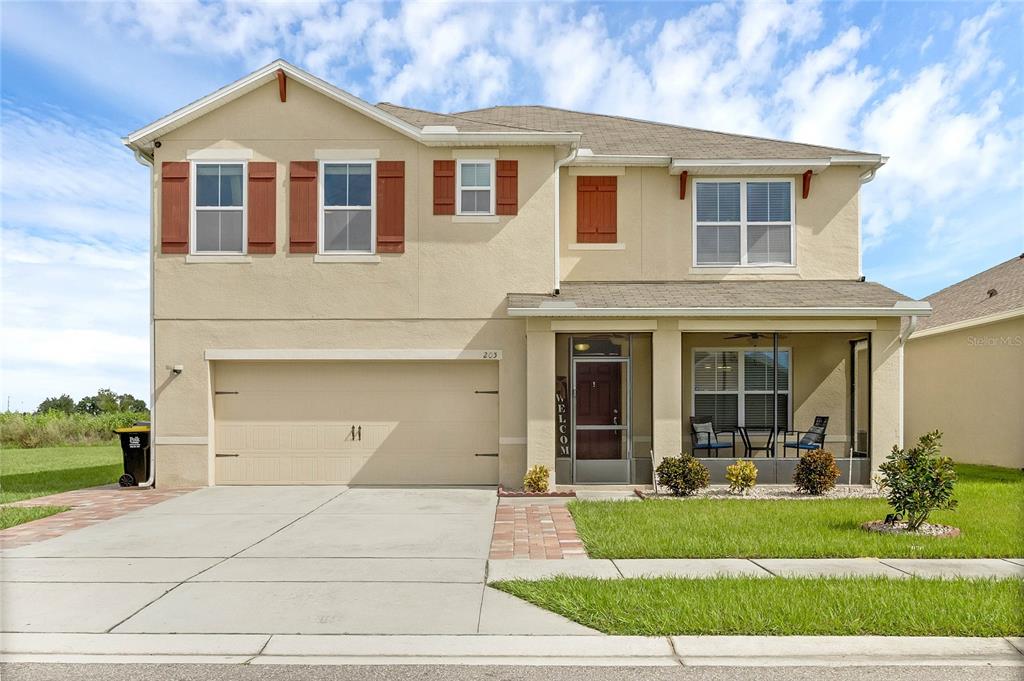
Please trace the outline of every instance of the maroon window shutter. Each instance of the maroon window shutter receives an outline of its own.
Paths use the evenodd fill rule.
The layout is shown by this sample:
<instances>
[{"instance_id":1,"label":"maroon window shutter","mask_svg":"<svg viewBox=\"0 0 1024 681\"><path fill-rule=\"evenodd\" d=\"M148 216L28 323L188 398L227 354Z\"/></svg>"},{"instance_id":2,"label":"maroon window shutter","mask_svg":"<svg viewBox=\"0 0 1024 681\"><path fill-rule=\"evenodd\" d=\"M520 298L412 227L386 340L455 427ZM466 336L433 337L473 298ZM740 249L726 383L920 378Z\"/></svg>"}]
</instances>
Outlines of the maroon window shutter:
<instances>
[{"instance_id":1,"label":"maroon window shutter","mask_svg":"<svg viewBox=\"0 0 1024 681\"><path fill-rule=\"evenodd\" d=\"M516 215L518 210L518 160L496 160L496 215Z\"/></svg>"},{"instance_id":2,"label":"maroon window shutter","mask_svg":"<svg viewBox=\"0 0 1024 681\"><path fill-rule=\"evenodd\" d=\"M189 251L190 200L189 173L190 164L186 162L163 162L161 168L161 252L167 254L183 254Z\"/></svg>"},{"instance_id":3,"label":"maroon window shutter","mask_svg":"<svg viewBox=\"0 0 1024 681\"><path fill-rule=\"evenodd\" d=\"M617 238L617 177L579 176L577 180L577 243L615 243Z\"/></svg>"},{"instance_id":4,"label":"maroon window shutter","mask_svg":"<svg viewBox=\"0 0 1024 681\"><path fill-rule=\"evenodd\" d=\"M434 160L434 187L433 191L434 215L455 215L455 160Z\"/></svg>"},{"instance_id":5,"label":"maroon window shutter","mask_svg":"<svg viewBox=\"0 0 1024 681\"><path fill-rule=\"evenodd\" d=\"M376 244L378 253L404 253L405 247L405 161L378 161L376 165L377 169L377 225Z\"/></svg>"},{"instance_id":6,"label":"maroon window shutter","mask_svg":"<svg viewBox=\"0 0 1024 681\"><path fill-rule=\"evenodd\" d=\"M276 162L248 162L248 185L247 189L248 213L247 231L248 235L248 254L274 254L276 249Z\"/></svg>"},{"instance_id":7,"label":"maroon window shutter","mask_svg":"<svg viewBox=\"0 0 1024 681\"><path fill-rule=\"evenodd\" d=\"M317 244L318 218L317 214L318 202L318 189L317 185L318 163L314 161L292 161L290 165L289 178L290 187L289 210L289 252L294 253L317 253Z\"/></svg>"}]
</instances>

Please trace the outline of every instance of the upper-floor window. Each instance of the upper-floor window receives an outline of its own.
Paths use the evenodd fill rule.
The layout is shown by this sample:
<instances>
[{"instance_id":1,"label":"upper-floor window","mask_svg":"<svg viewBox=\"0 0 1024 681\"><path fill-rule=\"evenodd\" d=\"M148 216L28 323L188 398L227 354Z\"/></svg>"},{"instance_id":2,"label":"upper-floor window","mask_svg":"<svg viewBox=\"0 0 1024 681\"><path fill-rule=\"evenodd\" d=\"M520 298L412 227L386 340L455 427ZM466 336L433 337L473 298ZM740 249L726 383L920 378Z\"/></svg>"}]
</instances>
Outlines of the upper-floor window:
<instances>
[{"instance_id":1,"label":"upper-floor window","mask_svg":"<svg viewBox=\"0 0 1024 681\"><path fill-rule=\"evenodd\" d=\"M732 180L728 181L695 181L694 221L695 227L695 264L721 266L749 265L753 266L776 265L792 265L794 256L793 219L793 183L789 180Z\"/></svg>"},{"instance_id":2,"label":"upper-floor window","mask_svg":"<svg viewBox=\"0 0 1024 681\"><path fill-rule=\"evenodd\" d=\"M494 171L495 165L493 161L460 160L457 164L457 202L456 212L460 214L493 215L495 211L495 180Z\"/></svg>"},{"instance_id":3,"label":"upper-floor window","mask_svg":"<svg viewBox=\"0 0 1024 681\"><path fill-rule=\"evenodd\" d=\"M359 254L374 253L374 174L372 161L353 162L322 162L321 213L321 252L331 254Z\"/></svg>"},{"instance_id":4,"label":"upper-floor window","mask_svg":"<svg viewBox=\"0 0 1024 681\"><path fill-rule=\"evenodd\" d=\"M244 163L195 163L195 171L193 231L193 252L199 254L244 254L245 234L245 223L244 206L245 198Z\"/></svg>"}]
</instances>

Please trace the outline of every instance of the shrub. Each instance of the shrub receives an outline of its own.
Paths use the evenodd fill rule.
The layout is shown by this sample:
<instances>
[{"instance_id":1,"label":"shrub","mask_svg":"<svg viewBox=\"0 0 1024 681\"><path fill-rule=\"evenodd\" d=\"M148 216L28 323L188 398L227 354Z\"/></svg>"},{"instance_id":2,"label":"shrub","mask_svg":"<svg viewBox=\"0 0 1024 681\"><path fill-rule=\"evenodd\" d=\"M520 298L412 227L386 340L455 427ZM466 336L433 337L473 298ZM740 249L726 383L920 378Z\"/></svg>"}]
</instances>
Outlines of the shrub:
<instances>
[{"instance_id":1,"label":"shrub","mask_svg":"<svg viewBox=\"0 0 1024 681\"><path fill-rule=\"evenodd\" d=\"M68 414L58 411L49 411L43 414L0 413L0 446L15 448L29 448L74 445L106 444L115 442L114 429L131 425L138 420L148 420L149 412L118 412L95 415L78 413Z\"/></svg>"},{"instance_id":2,"label":"shrub","mask_svg":"<svg viewBox=\"0 0 1024 681\"><path fill-rule=\"evenodd\" d=\"M694 494L697 490L708 487L710 483L710 474L707 468L699 461L687 453L678 457L665 457L657 467L657 474L659 483L669 488L673 494L680 496L688 496Z\"/></svg>"},{"instance_id":3,"label":"shrub","mask_svg":"<svg viewBox=\"0 0 1024 681\"><path fill-rule=\"evenodd\" d=\"M524 476L523 485L524 491L535 493L546 493L549 489L549 483L550 471L548 467L539 464L530 467Z\"/></svg>"},{"instance_id":4,"label":"shrub","mask_svg":"<svg viewBox=\"0 0 1024 681\"><path fill-rule=\"evenodd\" d=\"M910 531L917 530L934 510L952 510L958 503L953 497L956 475L951 458L940 455L941 432L936 430L921 436L916 446L905 450L895 445L886 460L878 467L881 474L880 485L894 511L903 517Z\"/></svg>"},{"instance_id":5,"label":"shrub","mask_svg":"<svg viewBox=\"0 0 1024 681\"><path fill-rule=\"evenodd\" d=\"M750 489L753 489L756 484L758 470L755 464L750 461L743 460L735 463L726 468L726 478L729 483L729 488L731 492L738 492L745 496Z\"/></svg>"},{"instance_id":6,"label":"shrub","mask_svg":"<svg viewBox=\"0 0 1024 681\"><path fill-rule=\"evenodd\" d=\"M798 462L795 469L793 479L797 489L802 492L814 495L821 495L834 488L840 475L840 471L831 452L819 449L805 453Z\"/></svg>"}]
</instances>

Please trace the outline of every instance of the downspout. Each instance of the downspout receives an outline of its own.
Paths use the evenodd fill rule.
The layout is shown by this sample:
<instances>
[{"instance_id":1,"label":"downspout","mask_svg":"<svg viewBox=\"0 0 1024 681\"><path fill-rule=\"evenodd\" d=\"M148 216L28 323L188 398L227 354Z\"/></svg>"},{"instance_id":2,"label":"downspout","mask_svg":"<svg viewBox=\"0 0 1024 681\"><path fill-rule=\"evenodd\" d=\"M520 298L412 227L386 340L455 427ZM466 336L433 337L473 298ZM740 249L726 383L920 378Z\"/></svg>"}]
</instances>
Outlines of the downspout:
<instances>
[{"instance_id":1,"label":"downspout","mask_svg":"<svg viewBox=\"0 0 1024 681\"><path fill-rule=\"evenodd\" d=\"M578 142L571 143L569 155L555 162L554 169L554 244L553 293L556 297L560 292L560 171L562 167L576 159L579 146Z\"/></svg>"},{"instance_id":2,"label":"downspout","mask_svg":"<svg viewBox=\"0 0 1024 681\"><path fill-rule=\"evenodd\" d=\"M154 457L156 429L155 385L155 341L154 302L155 260L153 256L154 250L153 196L153 182L154 158L143 153L140 149L132 147L136 162L149 168L149 179L148 188L150 208L150 219L147 257L149 261L149 379L150 433L149 464L149 475L147 480L139 483L139 487L153 487L155 480L155 462Z\"/></svg>"}]
</instances>

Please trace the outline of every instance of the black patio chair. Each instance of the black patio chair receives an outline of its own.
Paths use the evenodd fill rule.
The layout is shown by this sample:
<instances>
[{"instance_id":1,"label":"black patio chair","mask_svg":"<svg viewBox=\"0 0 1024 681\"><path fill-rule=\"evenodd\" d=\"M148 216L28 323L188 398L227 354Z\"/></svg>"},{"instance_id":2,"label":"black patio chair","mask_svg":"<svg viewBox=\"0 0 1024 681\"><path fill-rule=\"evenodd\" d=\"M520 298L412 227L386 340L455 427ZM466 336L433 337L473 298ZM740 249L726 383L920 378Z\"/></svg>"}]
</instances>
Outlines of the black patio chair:
<instances>
[{"instance_id":1,"label":"black patio chair","mask_svg":"<svg viewBox=\"0 0 1024 681\"><path fill-rule=\"evenodd\" d=\"M719 451L726 449L731 449L733 459L736 455L736 446L735 431L730 430L724 431L715 431L711 417L690 417L691 431L694 453L700 450L715 451L715 458L719 457ZM718 435L730 435L730 442L722 442L718 440Z\"/></svg>"},{"instance_id":2,"label":"black patio chair","mask_svg":"<svg viewBox=\"0 0 1024 681\"><path fill-rule=\"evenodd\" d=\"M823 448L829 416L815 416L812 427L805 431L790 430L785 432L786 439L784 445L784 450L795 449L798 457L804 451L811 451ZM795 435L797 439L793 440L788 439L791 434Z\"/></svg>"},{"instance_id":3,"label":"black patio chair","mask_svg":"<svg viewBox=\"0 0 1024 681\"><path fill-rule=\"evenodd\" d=\"M753 445L751 441L750 435L747 427L738 427L743 443L745 452L744 456L748 458L752 457L753 452L764 451L766 457L775 458L776 431L772 429L768 429L768 437L765 445Z\"/></svg>"}]
</instances>

